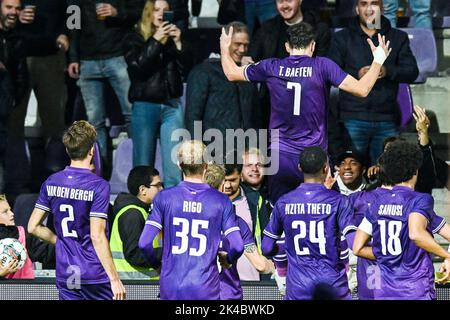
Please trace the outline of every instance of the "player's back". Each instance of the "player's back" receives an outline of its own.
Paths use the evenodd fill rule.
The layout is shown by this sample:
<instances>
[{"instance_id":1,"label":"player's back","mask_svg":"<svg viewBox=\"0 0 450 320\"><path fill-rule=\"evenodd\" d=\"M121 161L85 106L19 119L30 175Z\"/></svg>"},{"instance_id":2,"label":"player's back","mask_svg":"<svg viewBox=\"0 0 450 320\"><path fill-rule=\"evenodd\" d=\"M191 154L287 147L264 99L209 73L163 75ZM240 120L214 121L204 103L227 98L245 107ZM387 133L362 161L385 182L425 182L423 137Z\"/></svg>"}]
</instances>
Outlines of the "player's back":
<instances>
[{"instance_id":1,"label":"player's back","mask_svg":"<svg viewBox=\"0 0 450 320\"><path fill-rule=\"evenodd\" d=\"M340 259L340 235L356 229L352 221L352 210L347 198L335 191L329 190L321 184L312 184L304 183L295 190L280 198L275 207L276 214L280 215L285 235L285 244L288 261L287 290L286 299L311 299L315 286L320 283L327 283L336 289L337 296L341 299L351 299L344 265Z\"/></svg>"},{"instance_id":2,"label":"player's back","mask_svg":"<svg viewBox=\"0 0 450 320\"><path fill-rule=\"evenodd\" d=\"M225 235L232 231L238 230L232 205L227 196L204 184L182 182L177 186L161 191L155 199L161 209L164 236L163 241L163 249L162 268L160 280L161 288L161 299L181 300L216 299L220 298L219 274L217 264L217 255L223 229Z\"/></svg>"},{"instance_id":3,"label":"player's back","mask_svg":"<svg viewBox=\"0 0 450 320\"><path fill-rule=\"evenodd\" d=\"M54 228L57 236L56 249L56 275L57 281L65 281L69 278L74 279L79 278L82 284L92 284L110 282L97 256L92 243L90 233L90 217L107 219L109 195L109 184L104 180L87 169L67 167L65 169L49 177L42 186L40 194L36 207L52 213L54 218Z\"/></svg>"},{"instance_id":4,"label":"player's back","mask_svg":"<svg viewBox=\"0 0 450 320\"><path fill-rule=\"evenodd\" d=\"M373 251L381 272L380 290L374 290L375 299L431 299L435 297L434 282L434 270L430 254L416 245L409 237L409 225L408 220L411 213L416 212L422 214L428 221L432 221L433 215L433 201L430 195L416 192L406 187L395 186L392 190L380 189L378 196L372 203L366 217L372 225Z\"/></svg>"},{"instance_id":5,"label":"player's back","mask_svg":"<svg viewBox=\"0 0 450 320\"><path fill-rule=\"evenodd\" d=\"M347 75L334 62L327 58L292 55L283 59L270 59L264 60L255 65L246 68L246 77L252 81L266 81L270 92L271 102L271 110L270 129L279 129L279 137L280 149L292 153L297 153L309 146L318 145L327 151L327 100L330 85L339 86ZM276 137L272 135L271 145L277 144Z\"/></svg>"}]
</instances>

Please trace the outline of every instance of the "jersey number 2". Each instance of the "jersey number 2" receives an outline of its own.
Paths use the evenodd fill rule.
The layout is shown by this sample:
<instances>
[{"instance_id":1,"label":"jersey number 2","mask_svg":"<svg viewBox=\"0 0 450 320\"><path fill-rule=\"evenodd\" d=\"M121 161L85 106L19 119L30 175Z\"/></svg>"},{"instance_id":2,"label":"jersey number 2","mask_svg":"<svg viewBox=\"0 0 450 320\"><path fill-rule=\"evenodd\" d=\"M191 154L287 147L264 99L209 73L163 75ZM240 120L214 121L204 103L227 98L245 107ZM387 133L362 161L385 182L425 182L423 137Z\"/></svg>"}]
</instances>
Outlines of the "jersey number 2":
<instances>
[{"instance_id":1,"label":"jersey number 2","mask_svg":"<svg viewBox=\"0 0 450 320\"><path fill-rule=\"evenodd\" d=\"M287 82L287 89L290 90L294 89L294 106L293 115L299 116L300 114L301 95L302 87L301 89L301 84L296 82Z\"/></svg>"},{"instance_id":2,"label":"jersey number 2","mask_svg":"<svg viewBox=\"0 0 450 320\"><path fill-rule=\"evenodd\" d=\"M63 235L63 237L71 237L78 238L78 236L76 230L69 231L68 224L68 222L72 222L75 220L73 207L70 205L60 205L60 211L68 214L68 216L62 219L61 224Z\"/></svg>"}]
</instances>

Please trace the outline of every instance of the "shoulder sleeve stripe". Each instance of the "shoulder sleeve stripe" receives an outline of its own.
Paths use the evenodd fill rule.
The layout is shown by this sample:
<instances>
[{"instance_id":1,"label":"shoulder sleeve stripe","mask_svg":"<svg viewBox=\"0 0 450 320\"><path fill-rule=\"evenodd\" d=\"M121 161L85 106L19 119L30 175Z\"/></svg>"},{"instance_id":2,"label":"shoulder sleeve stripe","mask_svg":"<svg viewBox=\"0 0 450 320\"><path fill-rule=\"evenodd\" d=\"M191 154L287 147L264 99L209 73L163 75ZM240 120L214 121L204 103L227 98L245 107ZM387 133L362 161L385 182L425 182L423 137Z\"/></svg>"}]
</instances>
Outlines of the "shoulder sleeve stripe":
<instances>
[{"instance_id":1,"label":"shoulder sleeve stripe","mask_svg":"<svg viewBox=\"0 0 450 320\"><path fill-rule=\"evenodd\" d=\"M100 217L104 217L107 218L108 216L108 214L104 213L94 212L90 212L90 216Z\"/></svg>"},{"instance_id":2,"label":"shoulder sleeve stripe","mask_svg":"<svg viewBox=\"0 0 450 320\"><path fill-rule=\"evenodd\" d=\"M357 227L352 225L349 226L348 226L343 230L343 234L344 236L350 231L356 231L357 229Z\"/></svg>"},{"instance_id":3,"label":"shoulder sleeve stripe","mask_svg":"<svg viewBox=\"0 0 450 320\"><path fill-rule=\"evenodd\" d=\"M36 203L35 206L37 208L43 210L47 212L51 212L50 208L47 207Z\"/></svg>"},{"instance_id":4,"label":"shoulder sleeve stripe","mask_svg":"<svg viewBox=\"0 0 450 320\"><path fill-rule=\"evenodd\" d=\"M249 64L245 66L244 69L244 76L246 80L246 81L250 82L250 81L247 74L247 70L250 65L251 64Z\"/></svg>"},{"instance_id":5,"label":"shoulder sleeve stripe","mask_svg":"<svg viewBox=\"0 0 450 320\"><path fill-rule=\"evenodd\" d=\"M271 233L266 230L264 230L263 234L275 240L281 239L280 238L280 236L275 235Z\"/></svg>"},{"instance_id":6,"label":"shoulder sleeve stripe","mask_svg":"<svg viewBox=\"0 0 450 320\"><path fill-rule=\"evenodd\" d=\"M443 227L446 223L446 220L444 219L443 218L441 223L440 223L438 227L437 227L433 230L432 231L433 234L438 233Z\"/></svg>"},{"instance_id":7,"label":"shoulder sleeve stripe","mask_svg":"<svg viewBox=\"0 0 450 320\"><path fill-rule=\"evenodd\" d=\"M240 228L236 226L237 227L234 227L227 229L224 233L225 238L227 236L231 233L236 231L240 231Z\"/></svg>"},{"instance_id":8,"label":"shoulder sleeve stripe","mask_svg":"<svg viewBox=\"0 0 450 320\"><path fill-rule=\"evenodd\" d=\"M160 230L162 230L163 229L161 224L158 223L154 221L146 221L145 224L151 225L159 229Z\"/></svg>"}]
</instances>

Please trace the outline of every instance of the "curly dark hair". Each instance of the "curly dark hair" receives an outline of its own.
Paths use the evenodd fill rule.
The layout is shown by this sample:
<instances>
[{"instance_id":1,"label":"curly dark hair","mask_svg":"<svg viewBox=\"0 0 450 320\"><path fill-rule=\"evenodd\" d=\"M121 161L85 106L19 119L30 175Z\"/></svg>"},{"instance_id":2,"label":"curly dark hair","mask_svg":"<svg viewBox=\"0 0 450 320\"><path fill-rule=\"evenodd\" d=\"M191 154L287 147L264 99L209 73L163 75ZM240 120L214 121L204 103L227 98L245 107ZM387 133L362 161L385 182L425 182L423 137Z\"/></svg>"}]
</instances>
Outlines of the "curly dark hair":
<instances>
[{"instance_id":1,"label":"curly dark hair","mask_svg":"<svg viewBox=\"0 0 450 320\"><path fill-rule=\"evenodd\" d=\"M307 48L310 43L315 39L315 35L313 27L309 24L305 22L303 22L290 26L287 31L287 40L291 48L299 49L303 49Z\"/></svg>"},{"instance_id":2,"label":"curly dark hair","mask_svg":"<svg viewBox=\"0 0 450 320\"><path fill-rule=\"evenodd\" d=\"M383 154L379 157L380 172L383 183L390 185L395 185L410 180L413 176L417 174L418 169L421 167L423 160L423 154L418 145L413 143L397 140L390 143L389 146Z\"/></svg>"}]
</instances>

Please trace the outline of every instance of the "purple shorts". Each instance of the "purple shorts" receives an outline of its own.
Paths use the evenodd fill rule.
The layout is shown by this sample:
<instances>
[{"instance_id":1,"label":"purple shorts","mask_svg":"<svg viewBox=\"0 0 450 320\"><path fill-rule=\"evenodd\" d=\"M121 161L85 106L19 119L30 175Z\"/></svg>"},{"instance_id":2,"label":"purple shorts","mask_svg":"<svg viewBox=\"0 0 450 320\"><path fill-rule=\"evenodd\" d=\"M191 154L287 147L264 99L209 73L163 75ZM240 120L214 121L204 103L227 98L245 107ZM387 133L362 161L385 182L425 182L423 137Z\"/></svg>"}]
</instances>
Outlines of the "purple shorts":
<instances>
[{"instance_id":1,"label":"purple shorts","mask_svg":"<svg viewBox=\"0 0 450 320\"><path fill-rule=\"evenodd\" d=\"M68 288L66 283L57 281L56 285L59 291L59 300L112 300L113 296L110 283L90 284L82 284L79 288L71 289Z\"/></svg>"},{"instance_id":2,"label":"purple shorts","mask_svg":"<svg viewBox=\"0 0 450 320\"><path fill-rule=\"evenodd\" d=\"M275 205L276 201L283 195L297 188L303 181L303 173L299 170L298 165L299 159L299 155L294 154L281 151L277 151L279 152L279 168L278 172L274 175L269 175L268 177L269 199L272 205Z\"/></svg>"}]
</instances>

